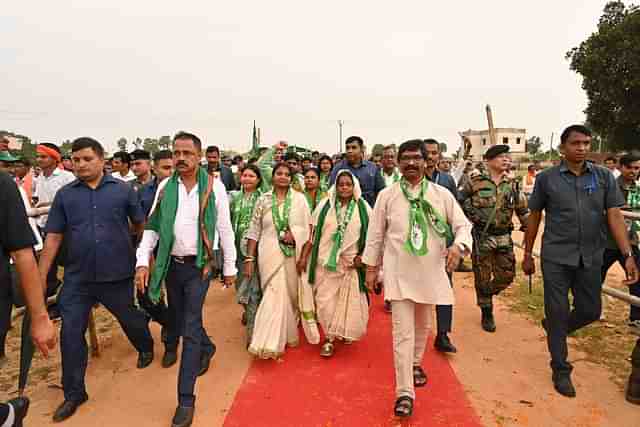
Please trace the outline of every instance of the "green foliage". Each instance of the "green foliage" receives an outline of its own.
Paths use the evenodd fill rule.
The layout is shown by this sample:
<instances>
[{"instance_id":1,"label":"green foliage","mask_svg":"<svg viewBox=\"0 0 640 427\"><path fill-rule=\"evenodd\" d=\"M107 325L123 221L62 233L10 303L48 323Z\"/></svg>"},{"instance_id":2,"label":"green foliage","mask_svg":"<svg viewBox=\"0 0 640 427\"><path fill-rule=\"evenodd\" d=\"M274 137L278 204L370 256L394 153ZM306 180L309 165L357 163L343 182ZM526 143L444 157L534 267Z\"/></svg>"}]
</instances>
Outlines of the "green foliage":
<instances>
[{"instance_id":1,"label":"green foliage","mask_svg":"<svg viewBox=\"0 0 640 427\"><path fill-rule=\"evenodd\" d=\"M526 150L531 156L535 157L540 151L541 145L542 147L542 142L541 138L537 136L533 136L526 141Z\"/></svg>"},{"instance_id":2,"label":"green foliage","mask_svg":"<svg viewBox=\"0 0 640 427\"><path fill-rule=\"evenodd\" d=\"M128 142L126 138L122 137L119 140L118 138L117 144L119 151L127 151Z\"/></svg>"},{"instance_id":3,"label":"green foliage","mask_svg":"<svg viewBox=\"0 0 640 427\"><path fill-rule=\"evenodd\" d=\"M172 142L172 138L169 136L161 136L158 141L158 146L160 150L166 150L171 149Z\"/></svg>"},{"instance_id":4,"label":"green foliage","mask_svg":"<svg viewBox=\"0 0 640 427\"><path fill-rule=\"evenodd\" d=\"M629 149L637 146L640 140L640 8L635 5L626 6L622 1L611 1L605 6L596 31L578 46L572 49L565 55L570 61L570 68L583 76L582 88L586 91L589 101L586 110L587 120L595 131L600 134L609 149Z\"/></svg>"},{"instance_id":5,"label":"green foliage","mask_svg":"<svg viewBox=\"0 0 640 427\"><path fill-rule=\"evenodd\" d=\"M439 147L440 153L447 153L447 150L448 148L446 143L439 143Z\"/></svg>"},{"instance_id":6,"label":"green foliage","mask_svg":"<svg viewBox=\"0 0 640 427\"><path fill-rule=\"evenodd\" d=\"M371 152L372 155L381 155L383 151L384 147L384 145L380 144L375 144L372 149Z\"/></svg>"}]
</instances>

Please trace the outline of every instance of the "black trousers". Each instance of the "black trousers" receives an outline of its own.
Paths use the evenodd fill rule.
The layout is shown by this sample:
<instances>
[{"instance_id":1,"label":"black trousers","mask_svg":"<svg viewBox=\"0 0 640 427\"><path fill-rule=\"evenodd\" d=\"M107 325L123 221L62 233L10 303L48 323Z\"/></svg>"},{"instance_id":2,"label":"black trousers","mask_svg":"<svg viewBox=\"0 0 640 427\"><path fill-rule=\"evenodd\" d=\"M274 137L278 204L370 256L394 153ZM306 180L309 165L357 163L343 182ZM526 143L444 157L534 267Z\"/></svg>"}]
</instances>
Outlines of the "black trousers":
<instances>
[{"instance_id":1,"label":"black trousers","mask_svg":"<svg viewBox=\"0 0 640 427\"><path fill-rule=\"evenodd\" d=\"M567 361L568 351L566 339L567 335L599 319L601 312L601 264L597 263L586 268L581 261L579 266L570 266L558 264L543 259L541 264L544 284L544 295L545 313L547 324L547 336L548 346L551 356L551 367L554 372L561 373L571 373L572 365ZM569 290L573 296L573 308L570 307L569 298Z\"/></svg>"},{"instance_id":2,"label":"black trousers","mask_svg":"<svg viewBox=\"0 0 640 427\"><path fill-rule=\"evenodd\" d=\"M12 280L9 271L4 272L0 272L0 356L5 354L5 347L6 337L11 324L11 314L13 302Z\"/></svg>"},{"instance_id":3,"label":"black trousers","mask_svg":"<svg viewBox=\"0 0 640 427\"><path fill-rule=\"evenodd\" d=\"M446 334L452 332L453 306L451 305L436 305L436 311L437 333L440 334ZM452 273L448 273L448 275L451 286L453 286L453 277Z\"/></svg>"},{"instance_id":4,"label":"black trousers","mask_svg":"<svg viewBox=\"0 0 640 427\"><path fill-rule=\"evenodd\" d=\"M0 403L0 426L5 422L6 422L9 416L9 405L5 403Z\"/></svg>"},{"instance_id":5,"label":"black trousers","mask_svg":"<svg viewBox=\"0 0 640 427\"><path fill-rule=\"evenodd\" d=\"M61 340L62 366L62 378L65 400L79 401L87 397L85 381L85 376L88 359L87 343L85 337L90 311L95 304L100 303L116 318L129 340L138 352L153 352L153 342L144 313L135 307L133 295L133 285L130 278L119 282L87 283L77 283L67 280L61 291L59 302L62 319Z\"/></svg>"},{"instance_id":6,"label":"black trousers","mask_svg":"<svg viewBox=\"0 0 640 427\"><path fill-rule=\"evenodd\" d=\"M608 271L613 264L617 262L624 268L625 264L625 260L621 252L616 249L605 249L603 257L601 280L604 283ZM629 320L631 321L640 320L640 308L630 304L630 315ZM637 282L629 286L629 293L634 296L640 297L640 280ZM640 263L640 250L636 247L632 247L636 263Z\"/></svg>"},{"instance_id":7,"label":"black trousers","mask_svg":"<svg viewBox=\"0 0 640 427\"><path fill-rule=\"evenodd\" d=\"M178 381L178 403L182 406L193 407L195 403L195 384L200 367L200 360L204 354L210 354L214 351L214 347L203 326L203 306L208 291L209 279L202 279L202 271L192 262L179 263L172 258L165 281L167 289L169 320L166 344L167 348L176 347L180 335L183 341Z\"/></svg>"}]
</instances>

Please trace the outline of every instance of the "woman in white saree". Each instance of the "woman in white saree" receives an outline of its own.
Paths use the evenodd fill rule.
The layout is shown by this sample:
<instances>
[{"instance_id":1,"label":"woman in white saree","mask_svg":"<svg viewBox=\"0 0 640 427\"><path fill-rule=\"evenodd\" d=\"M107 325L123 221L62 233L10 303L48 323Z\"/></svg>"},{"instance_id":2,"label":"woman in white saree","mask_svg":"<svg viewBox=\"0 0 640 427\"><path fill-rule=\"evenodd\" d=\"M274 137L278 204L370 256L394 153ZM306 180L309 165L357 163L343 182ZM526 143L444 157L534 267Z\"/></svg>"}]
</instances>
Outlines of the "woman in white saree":
<instances>
[{"instance_id":1,"label":"woman in white saree","mask_svg":"<svg viewBox=\"0 0 640 427\"><path fill-rule=\"evenodd\" d=\"M368 221L371 211L370 207L361 197L361 190L358 180L347 170L340 170L337 175L334 186L329 190L329 197L320 203L314 213L313 247L304 253L305 259L309 258L309 283L314 288L316 312L319 322L325 334L326 340L321 349L321 357L331 357L334 352L334 342L337 338L348 344L361 338L366 332L369 315L369 308L364 280L364 272L360 257L365 245Z\"/></svg>"},{"instance_id":2,"label":"woman in white saree","mask_svg":"<svg viewBox=\"0 0 640 427\"><path fill-rule=\"evenodd\" d=\"M251 276L257 254L260 281L263 296L255 318L254 330L248 352L264 359L280 357L284 352L286 345L295 346L299 344L298 327L300 316L299 301L298 297L301 285L296 261L300 256L305 245L309 245L311 213L304 195L291 189L291 170L287 164L279 163L273 170L272 180L273 190L262 195L256 204L252 221L247 236L247 256L245 260L245 274Z\"/></svg>"}]
</instances>

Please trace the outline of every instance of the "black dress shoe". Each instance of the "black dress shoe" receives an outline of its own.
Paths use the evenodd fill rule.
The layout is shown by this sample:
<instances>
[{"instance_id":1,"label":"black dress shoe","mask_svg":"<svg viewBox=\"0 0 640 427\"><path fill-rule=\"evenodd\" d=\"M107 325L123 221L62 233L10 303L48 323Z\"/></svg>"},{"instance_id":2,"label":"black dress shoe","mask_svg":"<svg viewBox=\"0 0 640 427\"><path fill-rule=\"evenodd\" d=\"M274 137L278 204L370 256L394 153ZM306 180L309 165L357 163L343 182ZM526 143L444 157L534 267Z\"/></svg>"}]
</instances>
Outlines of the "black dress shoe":
<instances>
[{"instance_id":1,"label":"black dress shoe","mask_svg":"<svg viewBox=\"0 0 640 427\"><path fill-rule=\"evenodd\" d=\"M89 399L85 397L84 399L79 401L75 401L65 400L56 410L53 416L53 421L57 423L65 420L74 415L78 407L84 403Z\"/></svg>"},{"instance_id":2,"label":"black dress shoe","mask_svg":"<svg viewBox=\"0 0 640 427\"><path fill-rule=\"evenodd\" d=\"M488 332L492 332L492 333L496 331L496 327L494 318L493 313L493 309L490 305L489 307L481 307L482 313L482 318L481 323L484 330Z\"/></svg>"},{"instance_id":3,"label":"black dress shoe","mask_svg":"<svg viewBox=\"0 0 640 427\"><path fill-rule=\"evenodd\" d=\"M154 353L152 352L140 352L139 355L137 363L137 368L139 369L143 369L150 365L152 362L154 358Z\"/></svg>"},{"instance_id":4,"label":"black dress shoe","mask_svg":"<svg viewBox=\"0 0 640 427\"><path fill-rule=\"evenodd\" d=\"M203 352L202 356L201 357L200 370L198 374L198 376L202 376L203 375L208 371L210 364L211 360L214 356L216 352L216 348L215 344L213 344L213 348L211 351L207 352Z\"/></svg>"},{"instance_id":5,"label":"black dress shoe","mask_svg":"<svg viewBox=\"0 0 640 427\"><path fill-rule=\"evenodd\" d=\"M631 403L638 405L640 405L640 367L633 367L632 372L629 378L627 387L625 395L626 400Z\"/></svg>"},{"instance_id":6,"label":"black dress shoe","mask_svg":"<svg viewBox=\"0 0 640 427\"><path fill-rule=\"evenodd\" d=\"M576 392L571 380L570 374L558 374L554 373L552 377L553 382L555 390L560 394L564 396L572 398L576 396Z\"/></svg>"},{"instance_id":7,"label":"black dress shoe","mask_svg":"<svg viewBox=\"0 0 640 427\"><path fill-rule=\"evenodd\" d=\"M161 366L164 368L168 368L174 365L177 361L177 349L172 349L166 348L162 359Z\"/></svg>"},{"instance_id":8,"label":"black dress shoe","mask_svg":"<svg viewBox=\"0 0 640 427\"><path fill-rule=\"evenodd\" d=\"M7 403L12 406L14 410L14 414L15 418L12 426L19 427L23 427L23 420L26 416L28 411L29 405L29 399L25 397L19 397L8 401Z\"/></svg>"},{"instance_id":9,"label":"black dress shoe","mask_svg":"<svg viewBox=\"0 0 640 427\"><path fill-rule=\"evenodd\" d=\"M386 313L390 313L392 312L392 308L391 301L385 300L384 303L384 310Z\"/></svg>"},{"instance_id":10,"label":"black dress shoe","mask_svg":"<svg viewBox=\"0 0 640 427\"><path fill-rule=\"evenodd\" d=\"M195 408L191 407L177 406L174 416L172 420L172 427L187 427L191 426L193 419Z\"/></svg>"},{"instance_id":11,"label":"black dress shoe","mask_svg":"<svg viewBox=\"0 0 640 427\"><path fill-rule=\"evenodd\" d=\"M456 353L457 351L456 347L452 343L450 339L447 334L437 334L434 344L435 349L439 351L445 353Z\"/></svg>"}]
</instances>

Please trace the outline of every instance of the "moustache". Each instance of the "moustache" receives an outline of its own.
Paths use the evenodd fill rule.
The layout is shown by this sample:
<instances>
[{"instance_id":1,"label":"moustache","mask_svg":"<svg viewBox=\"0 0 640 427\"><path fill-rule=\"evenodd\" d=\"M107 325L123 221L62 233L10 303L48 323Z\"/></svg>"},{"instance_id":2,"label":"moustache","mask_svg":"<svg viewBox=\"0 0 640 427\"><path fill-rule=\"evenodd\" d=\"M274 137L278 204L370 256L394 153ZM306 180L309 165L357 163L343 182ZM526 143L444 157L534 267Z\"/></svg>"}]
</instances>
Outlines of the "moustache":
<instances>
[{"instance_id":1,"label":"moustache","mask_svg":"<svg viewBox=\"0 0 640 427\"><path fill-rule=\"evenodd\" d=\"M176 166L187 166L187 163L183 161L178 161L176 164Z\"/></svg>"},{"instance_id":2,"label":"moustache","mask_svg":"<svg viewBox=\"0 0 640 427\"><path fill-rule=\"evenodd\" d=\"M413 166L408 166L404 169L408 171L410 170L417 171L418 169L417 167Z\"/></svg>"}]
</instances>

